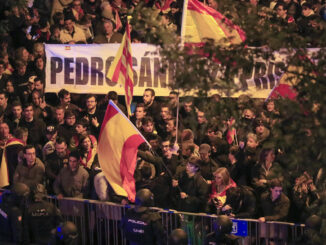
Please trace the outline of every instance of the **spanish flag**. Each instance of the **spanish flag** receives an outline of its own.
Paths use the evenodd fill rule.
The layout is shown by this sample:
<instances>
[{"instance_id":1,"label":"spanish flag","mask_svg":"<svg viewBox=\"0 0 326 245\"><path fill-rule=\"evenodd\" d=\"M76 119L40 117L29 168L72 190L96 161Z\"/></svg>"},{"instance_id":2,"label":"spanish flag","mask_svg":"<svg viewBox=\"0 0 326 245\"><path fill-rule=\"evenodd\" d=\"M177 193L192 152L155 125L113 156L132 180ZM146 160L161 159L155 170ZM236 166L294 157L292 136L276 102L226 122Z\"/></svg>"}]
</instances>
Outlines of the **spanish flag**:
<instances>
[{"instance_id":1,"label":"spanish flag","mask_svg":"<svg viewBox=\"0 0 326 245\"><path fill-rule=\"evenodd\" d=\"M134 173L136 166L137 150L139 145L146 141L136 128L114 103L110 99L102 125L99 137L98 149L98 159L103 172L106 178L117 195L127 197L130 201L134 202L136 193L135 186Z\"/></svg>"},{"instance_id":2,"label":"spanish flag","mask_svg":"<svg viewBox=\"0 0 326 245\"><path fill-rule=\"evenodd\" d=\"M108 71L107 76L111 81L117 83L121 84L124 88L125 92L125 99L128 115L131 115L131 110L130 108L132 100L133 94L133 85L134 85L133 81L132 58L130 33L129 22L127 22L126 26L126 30L121 44L117 53Z\"/></svg>"},{"instance_id":3,"label":"spanish flag","mask_svg":"<svg viewBox=\"0 0 326 245\"><path fill-rule=\"evenodd\" d=\"M229 46L232 44L239 44L243 42L246 38L245 33L241 28L235 25L228 19L216 10L209 7L202 3L197 0L185 0L184 8L187 11L183 11L182 36L184 43L187 44L191 43L199 44L203 43L207 40L211 39L215 41L217 45L225 46Z\"/></svg>"},{"instance_id":4,"label":"spanish flag","mask_svg":"<svg viewBox=\"0 0 326 245\"><path fill-rule=\"evenodd\" d=\"M24 143L20 140L15 138L11 138L13 139L8 140L3 150L1 162L0 171L0 188L7 186L11 184L9 180L9 172L8 163L6 155L7 155L6 152L7 147L18 144L20 145L24 145Z\"/></svg>"}]
</instances>

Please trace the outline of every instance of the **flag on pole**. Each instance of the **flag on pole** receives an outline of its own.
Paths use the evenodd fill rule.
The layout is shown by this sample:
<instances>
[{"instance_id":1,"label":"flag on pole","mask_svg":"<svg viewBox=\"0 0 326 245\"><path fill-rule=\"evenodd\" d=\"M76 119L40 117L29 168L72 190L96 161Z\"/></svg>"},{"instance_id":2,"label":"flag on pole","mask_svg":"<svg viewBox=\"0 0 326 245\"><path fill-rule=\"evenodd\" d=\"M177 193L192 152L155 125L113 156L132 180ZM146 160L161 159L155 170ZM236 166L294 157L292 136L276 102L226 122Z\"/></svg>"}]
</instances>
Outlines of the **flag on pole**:
<instances>
[{"instance_id":1,"label":"flag on pole","mask_svg":"<svg viewBox=\"0 0 326 245\"><path fill-rule=\"evenodd\" d=\"M185 44L189 43L196 44L200 44L206 41L204 39L213 39L217 43L223 46L228 46L232 44L239 44L246 39L245 32L238 26L233 24L231 20L227 19L224 15L197 0L185 0L183 15L182 32L182 37Z\"/></svg>"},{"instance_id":2,"label":"flag on pole","mask_svg":"<svg viewBox=\"0 0 326 245\"><path fill-rule=\"evenodd\" d=\"M130 201L134 202L136 193L135 186L134 173L136 166L137 150L139 145L144 142L147 142L135 127L117 106L110 100L102 125L99 137L98 149L98 159L103 172L106 178L117 195L128 197Z\"/></svg>"},{"instance_id":3,"label":"flag on pole","mask_svg":"<svg viewBox=\"0 0 326 245\"><path fill-rule=\"evenodd\" d=\"M132 58L131 45L130 32L129 23L127 22L126 26L126 30L124 35L119 49L108 71L107 76L111 81L117 83L121 84L124 88L125 92L125 99L128 115L131 115L131 110L130 108L132 100L133 94L133 81Z\"/></svg>"}]
</instances>

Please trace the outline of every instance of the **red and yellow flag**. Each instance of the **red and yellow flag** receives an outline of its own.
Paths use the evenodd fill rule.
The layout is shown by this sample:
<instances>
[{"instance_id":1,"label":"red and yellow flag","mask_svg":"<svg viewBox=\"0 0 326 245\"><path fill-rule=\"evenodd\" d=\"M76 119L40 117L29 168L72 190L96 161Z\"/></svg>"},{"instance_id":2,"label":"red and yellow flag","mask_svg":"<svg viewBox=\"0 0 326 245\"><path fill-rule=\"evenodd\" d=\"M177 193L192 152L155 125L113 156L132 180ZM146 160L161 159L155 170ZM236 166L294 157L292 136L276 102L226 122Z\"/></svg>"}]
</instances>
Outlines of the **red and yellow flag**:
<instances>
[{"instance_id":1,"label":"red and yellow flag","mask_svg":"<svg viewBox=\"0 0 326 245\"><path fill-rule=\"evenodd\" d=\"M128 197L130 201L134 202L136 193L135 186L134 173L136 166L137 150L139 145L146 141L135 127L113 102L110 101L103 121L99 137L98 149L98 159L103 172L106 178L117 195Z\"/></svg>"},{"instance_id":2,"label":"red and yellow flag","mask_svg":"<svg viewBox=\"0 0 326 245\"><path fill-rule=\"evenodd\" d=\"M125 92L125 98L126 106L128 111L128 115L131 115L131 110L130 108L132 100L133 94L133 80L132 59L131 44L129 23L126 24L126 30L122 42L118 51L108 71L107 76L111 81L117 83L121 84L124 88Z\"/></svg>"},{"instance_id":3,"label":"red and yellow flag","mask_svg":"<svg viewBox=\"0 0 326 245\"><path fill-rule=\"evenodd\" d=\"M15 138L11 138L13 139L8 140L3 150L1 162L0 171L0 188L3 187L7 186L13 183L9 183L9 174L8 163L6 155L6 148L10 146L20 144L20 145L24 145L24 143L20 140Z\"/></svg>"},{"instance_id":4,"label":"red and yellow flag","mask_svg":"<svg viewBox=\"0 0 326 245\"><path fill-rule=\"evenodd\" d=\"M232 44L239 44L246 39L245 33L240 27L233 24L231 20L228 19L216 10L209 7L205 5L197 0L189 0L185 7L187 11L184 11L182 31L182 36L184 40L184 43L196 43L196 44L205 42L205 39L213 39L218 44L222 46L228 46Z\"/></svg>"}]
</instances>

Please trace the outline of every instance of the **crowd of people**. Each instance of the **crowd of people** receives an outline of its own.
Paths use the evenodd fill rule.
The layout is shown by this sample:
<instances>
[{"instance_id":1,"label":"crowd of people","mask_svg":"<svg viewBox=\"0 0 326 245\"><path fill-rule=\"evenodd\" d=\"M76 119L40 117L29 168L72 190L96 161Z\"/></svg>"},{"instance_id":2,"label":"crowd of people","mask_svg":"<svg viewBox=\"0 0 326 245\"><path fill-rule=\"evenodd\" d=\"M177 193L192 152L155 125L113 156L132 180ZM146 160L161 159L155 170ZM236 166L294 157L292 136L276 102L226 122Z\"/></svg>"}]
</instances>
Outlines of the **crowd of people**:
<instances>
[{"instance_id":1,"label":"crowd of people","mask_svg":"<svg viewBox=\"0 0 326 245\"><path fill-rule=\"evenodd\" d=\"M97 142L108 99L112 100L126 113L126 108L118 102L118 95L113 90L103 97L90 94L84 98L62 89L56 93L45 93L45 60L44 43L60 43L64 44L121 42L125 15L137 5L140 1L56 0L28 1L28 8L21 8L13 1L2 1L0 12L2 23L8 20L7 31L1 36L0 71L0 145L3 156L2 164L7 163L9 176L8 186L22 182L31 188L44 183L48 193L62 197L90 198L126 204L128 200L115 194L102 173L97 156ZM245 103L239 102L238 112L240 120L230 117L225 119L218 109L218 105L222 99L218 95L212 96L209 109L196 104L193 97L181 97L173 90L167 98L156 99L154 89L149 88L144 91L142 102L137 104L131 120L151 145L150 149L145 144L139 148L137 168L135 172L136 189L149 188L155 195L155 206L183 211L224 214L238 218L257 218L262 222L270 220L287 220L304 221L314 208L318 207L324 174L322 169L315 180L306 172L294 180L289 177L278 157L282 153L274 146L265 143L273 139L275 126L281 117L274 100L270 100L258 107L250 98ZM285 24L296 24L301 35L309 35L321 27L320 22L325 18L319 1L307 1L285 0L280 2L264 2L250 1L250 5L261 4L276 9L275 18L283 19ZM157 10L166 26L180 32L182 1L145 1L147 6ZM141 42L141 33L132 30L132 42ZM218 10L218 2L209 0L205 4ZM293 182L284 186L284 180Z\"/></svg>"},{"instance_id":2,"label":"crowd of people","mask_svg":"<svg viewBox=\"0 0 326 245\"><path fill-rule=\"evenodd\" d=\"M121 42L127 15L132 15L133 10L140 4L140 0L67 0L63 1L55 0L35 0L29 1L25 8L14 1L3 1L0 6L1 34L5 42L10 39L13 46L8 49L2 44L3 51L1 56L12 55L13 49L25 46L30 53L33 49L33 44L37 42L54 44L113 43ZM248 9L248 14L254 14L269 19L271 24L279 28L286 26L290 28L295 32L304 37L312 37L311 45L319 45L318 40L324 29L326 16L324 1L320 0L299 0L248 1L240 0L238 6ZM180 34L183 9L183 0L146 0L141 2L142 6L153 10L153 13L160 17L161 26L170 31ZM132 28L131 36L132 42L144 42L145 35L144 30L136 30ZM223 4L215 0L201 0L208 6L223 13ZM237 17L238 12L235 8L230 16Z\"/></svg>"}]
</instances>

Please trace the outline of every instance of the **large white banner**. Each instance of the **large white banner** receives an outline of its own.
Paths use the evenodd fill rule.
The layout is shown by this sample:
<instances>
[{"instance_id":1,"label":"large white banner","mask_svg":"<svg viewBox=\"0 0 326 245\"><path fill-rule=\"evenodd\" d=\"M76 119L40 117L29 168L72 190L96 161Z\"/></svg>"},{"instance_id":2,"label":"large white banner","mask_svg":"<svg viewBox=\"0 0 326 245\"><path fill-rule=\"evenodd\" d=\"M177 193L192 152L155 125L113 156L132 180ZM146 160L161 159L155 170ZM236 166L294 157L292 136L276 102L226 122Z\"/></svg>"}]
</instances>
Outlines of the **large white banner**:
<instances>
[{"instance_id":1,"label":"large white banner","mask_svg":"<svg viewBox=\"0 0 326 245\"><path fill-rule=\"evenodd\" d=\"M111 82L106 76L108 69L116 54L120 44L100 44L78 45L52 45L46 44L45 48L47 60L46 63L46 92L57 92L61 89L64 88L73 93L86 94L86 93L105 94L112 90L117 92L120 96L125 93L121 86ZM159 50L157 46L146 44L132 44L134 79L134 96L142 96L145 88L153 88L157 96L168 96L170 89L168 85L172 83L174 71L174 67L170 66L166 72L161 70ZM256 98L267 98L269 94L281 76L289 55L286 50L273 53L273 59L256 58L254 62L253 69L247 71L243 71L234 79L238 89L232 96L237 97L242 94L247 94ZM318 49L309 49L310 53L318 51ZM218 91L211 90L211 94L216 93L222 94ZM217 77L219 72L215 72Z\"/></svg>"},{"instance_id":2,"label":"large white banner","mask_svg":"<svg viewBox=\"0 0 326 245\"><path fill-rule=\"evenodd\" d=\"M57 92L61 89L64 88L73 93L86 94L86 93L105 94L111 91L115 91L120 95L124 94L123 88L119 85L110 81L106 76L108 69L116 54L120 44L102 44L80 45L52 45L46 44L45 48L47 60L46 61L46 92ZM144 95L143 94L145 88L153 88L157 96L165 96L169 94L170 90L168 86L169 82L172 78L172 69L165 72L160 71L160 58L157 46L145 44L132 44L133 63L134 75L134 96Z\"/></svg>"}]
</instances>

